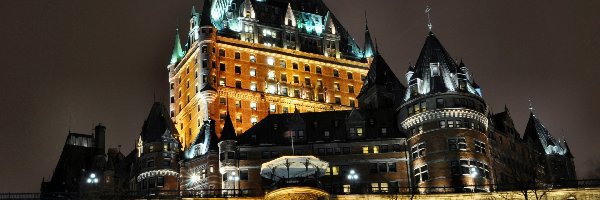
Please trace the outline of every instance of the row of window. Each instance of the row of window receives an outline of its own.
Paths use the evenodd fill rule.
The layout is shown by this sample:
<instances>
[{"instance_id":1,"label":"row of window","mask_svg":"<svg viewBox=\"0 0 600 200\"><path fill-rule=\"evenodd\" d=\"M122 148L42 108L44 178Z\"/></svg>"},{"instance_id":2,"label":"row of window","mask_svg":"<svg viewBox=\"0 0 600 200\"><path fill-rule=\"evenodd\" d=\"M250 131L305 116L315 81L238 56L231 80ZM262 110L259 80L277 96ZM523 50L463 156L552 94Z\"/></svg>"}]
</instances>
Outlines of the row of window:
<instances>
[{"instance_id":1,"label":"row of window","mask_svg":"<svg viewBox=\"0 0 600 200\"><path fill-rule=\"evenodd\" d=\"M479 177L490 178L490 169L488 165L482 162L474 160L456 160L454 161L450 161L451 171L452 175L469 175L475 177Z\"/></svg>"},{"instance_id":2,"label":"row of window","mask_svg":"<svg viewBox=\"0 0 600 200\"><path fill-rule=\"evenodd\" d=\"M164 187L165 180L164 176L160 176L156 177L151 177L143 180L142 183L142 189L149 189L159 187Z\"/></svg>"},{"instance_id":3,"label":"row of window","mask_svg":"<svg viewBox=\"0 0 600 200\"><path fill-rule=\"evenodd\" d=\"M460 98L454 98L454 102L453 106L449 106L446 101L446 99L441 98L437 98L436 101L436 107L434 108L440 109L450 107L455 107L453 108L462 107L472 109L484 113L486 109L482 106L484 105L475 106L475 105L474 101L470 99ZM426 101L421 101L409 106L407 106L407 111L409 116L415 114L427 111L428 107Z\"/></svg>"},{"instance_id":4,"label":"row of window","mask_svg":"<svg viewBox=\"0 0 600 200\"><path fill-rule=\"evenodd\" d=\"M269 56L266 60L267 65L272 66L276 65L275 64L275 59ZM313 71L317 74L322 74L323 70L320 66L316 66ZM279 61L279 66L283 68L287 68L287 63L284 59ZM340 74L338 69L333 69L331 74L335 77L339 77ZM309 64L305 64L304 67L304 71L307 72L311 72L312 68ZM249 57L249 61L253 63L256 63L256 56L252 54ZM351 79L350 80L354 79L354 76L352 72L347 72L346 75L347 79ZM298 63L294 62L292 64L292 69L296 70L300 69ZM241 56L240 52L235 52L234 58L237 60L241 59ZM219 52L219 56L224 57L225 57L225 50L220 48ZM220 71L226 71L225 68L226 68L224 63L220 63ZM365 76L361 74L361 80L364 80ZM238 73L237 69L235 73L241 74L241 68ZM240 66L236 65L236 69Z\"/></svg>"},{"instance_id":5,"label":"row of window","mask_svg":"<svg viewBox=\"0 0 600 200\"><path fill-rule=\"evenodd\" d=\"M477 122L475 122L467 120L441 120L437 123L439 123L439 128L466 128L474 130L477 130L481 132L485 132L485 130L486 130L484 125ZM422 125L418 125L413 128L408 129L407 132L413 135L425 132Z\"/></svg>"},{"instance_id":6,"label":"row of window","mask_svg":"<svg viewBox=\"0 0 600 200\"><path fill-rule=\"evenodd\" d=\"M397 172L396 163L370 163L369 166L369 171L371 174L380 173Z\"/></svg>"},{"instance_id":7,"label":"row of window","mask_svg":"<svg viewBox=\"0 0 600 200\"><path fill-rule=\"evenodd\" d=\"M395 152L399 152L401 151L401 147L400 144L392 144L390 145L383 145L367 146L363 146L362 149L362 154L375 154L382 153ZM390 148L391 145L391 150Z\"/></svg>"},{"instance_id":8,"label":"row of window","mask_svg":"<svg viewBox=\"0 0 600 200\"><path fill-rule=\"evenodd\" d=\"M448 149L450 151L455 151L459 150L463 151L467 150L467 143L465 138L463 137L456 137L458 138L453 138L447 139ZM425 141L420 143L416 144L411 147L411 154L412 158L417 158L422 157L426 155L426 145ZM474 140L474 147L473 151L477 153L487 154L486 153L486 145L483 141Z\"/></svg>"}]
</instances>

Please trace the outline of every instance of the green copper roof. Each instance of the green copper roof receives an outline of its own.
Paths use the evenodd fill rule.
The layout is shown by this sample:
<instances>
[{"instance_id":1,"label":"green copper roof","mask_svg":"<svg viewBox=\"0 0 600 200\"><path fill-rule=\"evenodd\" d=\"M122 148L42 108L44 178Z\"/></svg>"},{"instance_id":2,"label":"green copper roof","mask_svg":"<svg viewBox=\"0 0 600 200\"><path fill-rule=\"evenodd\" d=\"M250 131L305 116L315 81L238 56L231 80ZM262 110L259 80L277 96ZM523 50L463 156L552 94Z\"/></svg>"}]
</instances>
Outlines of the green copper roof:
<instances>
[{"instance_id":1,"label":"green copper roof","mask_svg":"<svg viewBox=\"0 0 600 200\"><path fill-rule=\"evenodd\" d=\"M170 62L170 64L175 64L181 60L185 54L185 52L183 51L181 46L179 33L177 27L175 37L174 46Z\"/></svg>"}]
</instances>

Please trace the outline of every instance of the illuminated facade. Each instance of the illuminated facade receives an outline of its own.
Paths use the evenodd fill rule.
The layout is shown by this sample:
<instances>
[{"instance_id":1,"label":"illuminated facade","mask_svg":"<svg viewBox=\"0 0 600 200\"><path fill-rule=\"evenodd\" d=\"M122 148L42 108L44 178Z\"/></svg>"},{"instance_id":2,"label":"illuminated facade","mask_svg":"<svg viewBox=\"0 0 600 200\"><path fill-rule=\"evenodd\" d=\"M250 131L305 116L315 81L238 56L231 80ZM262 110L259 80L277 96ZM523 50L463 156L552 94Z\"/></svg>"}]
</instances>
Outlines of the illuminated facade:
<instances>
[{"instance_id":1,"label":"illuminated facade","mask_svg":"<svg viewBox=\"0 0 600 200\"><path fill-rule=\"evenodd\" d=\"M178 131L183 147L187 148L198 133L204 120L215 119L216 127L222 127L225 114L228 110L234 120L237 135L244 132L269 114L288 113L296 109L302 112L316 112L338 110L346 110L359 106L355 95L361 90L362 80L368 69L368 60L349 35L323 3L319 1L295 1L291 3L283 0L255 1L216 0L205 2L202 15L193 9L190 20L190 31L187 36L187 42L182 46L177 32L171 61L169 65L170 97L170 113ZM366 46L373 48L370 40ZM218 136L222 129L217 128Z\"/></svg>"}]
</instances>

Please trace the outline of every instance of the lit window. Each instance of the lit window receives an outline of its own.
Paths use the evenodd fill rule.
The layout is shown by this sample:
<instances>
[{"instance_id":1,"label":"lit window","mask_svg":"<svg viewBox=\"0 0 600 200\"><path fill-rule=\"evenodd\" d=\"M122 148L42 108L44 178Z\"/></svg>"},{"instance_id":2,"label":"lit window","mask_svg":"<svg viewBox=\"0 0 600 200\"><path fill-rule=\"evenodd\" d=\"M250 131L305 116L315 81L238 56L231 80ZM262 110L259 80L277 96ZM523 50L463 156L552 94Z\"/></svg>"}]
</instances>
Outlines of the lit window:
<instances>
[{"instance_id":1,"label":"lit window","mask_svg":"<svg viewBox=\"0 0 600 200\"><path fill-rule=\"evenodd\" d=\"M242 116L243 115L239 114L237 115L236 116L236 122L238 123L242 123Z\"/></svg>"},{"instance_id":2,"label":"lit window","mask_svg":"<svg viewBox=\"0 0 600 200\"><path fill-rule=\"evenodd\" d=\"M363 136L363 128L359 127L360 128L356 128L356 135L360 137L361 136Z\"/></svg>"},{"instance_id":3,"label":"lit window","mask_svg":"<svg viewBox=\"0 0 600 200\"><path fill-rule=\"evenodd\" d=\"M412 156L413 158L417 158L425 156L426 151L426 144L423 142L420 143L415 145L411 147Z\"/></svg>"},{"instance_id":4,"label":"lit window","mask_svg":"<svg viewBox=\"0 0 600 200\"><path fill-rule=\"evenodd\" d=\"M255 55L251 55L249 56L250 62L255 63L256 62L256 58Z\"/></svg>"},{"instance_id":5,"label":"lit window","mask_svg":"<svg viewBox=\"0 0 600 200\"><path fill-rule=\"evenodd\" d=\"M351 192L351 188L349 184L345 184L344 186L343 184L343 191L344 193L349 194Z\"/></svg>"},{"instance_id":6,"label":"lit window","mask_svg":"<svg viewBox=\"0 0 600 200\"><path fill-rule=\"evenodd\" d=\"M252 77L256 77L256 69L254 68L250 68L249 73L250 76Z\"/></svg>"},{"instance_id":7,"label":"lit window","mask_svg":"<svg viewBox=\"0 0 600 200\"><path fill-rule=\"evenodd\" d=\"M286 61L284 60L280 60L280 67L285 68L286 66Z\"/></svg>"},{"instance_id":8,"label":"lit window","mask_svg":"<svg viewBox=\"0 0 600 200\"><path fill-rule=\"evenodd\" d=\"M364 154L368 154L369 152L369 147L367 146L363 146L362 149L362 153Z\"/></svg>"},{"instance_id":9,"label":"lit window","mask_svg":"<svg viewBox=\"0 0 600 200\"><path fill-rule=\"evenodd\" d=\"M268 74L268 79L273 80L275 79L275 72L273 71L269 71Z\"/></svg>"},{"instance_id":10,"label":"lit window","mask_svg":"<svg viewBox=\"0 0 600 200\"><path fill-rule=\"evenodd\" d=\"M275 61L274 58L270 57L268 58L267 59L267 63L268 65L273 66Z\"/></svg>"},{"instance_id":11,"label":"lit window","mask_svg":"<svg viewBox=\"0 0 600 200\"><path fill-rule=\"evenodd\" d=\"M440 128L446 128L446 122L447 121L443 120L439 122Z\"/></svg>"},{"instance_id":12,"label":"lit window","mask_svg":"<svg viewBox=\"0 0 600 200\"><path fill-rule=\"evenodd\" d=\"M257 110L257 106L256 102L250 102L250 108L253 110Z\"/></svg>"},{"instance_id":13,"label":"lit window","mask_svg":"<svg viewBox=\"0 0 600 200\"><path fill-rule=\"evenodd\" d=\"M334 90L336 91L340 91L340 87L339 83L334 83Z\"/></svg>"},{"instance_id":14,"label":"lit window","mask_svg":"<svg viewBox=\"0 0 600 200\"><path fill-rule=\"evenodd\" d=\"M275 94L276 92L276 88L275 84L268 84L268 89L267 87L268 91L267 92L271 94Z\"/></svg>"},{"instance_id":15,"label":"lit window","mask_svg":"<svg viewBox=\"0 0 600 200\"><path fill-rule=\"evenodd\" d=\"M428 170L427 165L425 165L414 169L414 174L415 182L419 183L422 182L423 182L429 179Z\"/></svg>"},{"instance_id":16,"label":"lit window","mask_svg":"<svg viewBox=\"0 0 600 200\"><path fill-rule=\"evenodd\" d=\"M274 104L270 104L270 105L269 109L270 107L269 111L272 113L275 113L276 111L276 105Z\"/></svg>"},{"instance_id":17,"label":"lit window","mask_svg":"<svg viewBox=\"0 0 600 200\"><path fill-rule=\"evenodd\" d=\"M226 78L222 77L221 77L219 81L219 85L221 86L225 86L226 84Z\"/></svg>"},{"instance_id":18,"label":"lit window","mask_svg":"<svg viewBox=\"0 0 600 200\"><path fill-rule=\"evenodd\" d=\"M251 119L251 123L252 125L256 125L257 123L257 117L256 116L252 116Z\"/></svg>"},{"instance_id":19,"label":"lit window","mask_svg":"<svg viewBox=\"0 0 600 200\"><path fill-rule=\"evenodd\" d=\"M438 76L440 75L439 64L440 63L430 63L431 76Z\"/></svg>"},{"instance_id":20,"label":"lit window","mask_svg":"<svg viewBox=\"0 0 600 200\"><path fill-rule=\"evenodd\" d=\"M480 141L474 141L475 151L475 152L480 153L481 153L485 154L486 152L486 147L485 143L484 143Z\"/></svg>"},{"instance_id":21,"label":"lit window","mask_svg":"<svg viewBox=\"0 0 600 200\"><path fill-rule=\"evenodd\" d=\"M255 82L252 82L250 85L250 90L255 91L257 90L257 87Z\"/></svg>"},{"instance_id":22,"label":"lit window","mask_svg":"<svg viewBox=\"0 0 600 200\"><path fill-rule=\"evenodd\" d=\"M236 108L241 108L241 103L242 105L241 100L236 100L235 103Z\"/></svg>"},{"instance_id":23,"label":"lit window","mask_svg":"<svg viewBox=\"0 0 600 200\"><path fill-rule=\"evenodd\" d=\"M379 146L373 146L373 152L374 154L378 154L379 152Z\"/></svg>"},{"instance_id":24,"label":"lit window","mask_svg":"<svg viewBox=\"0 0 600 200\"><path fill-rule=\"evenodd\" d=\"M323 134L325 138L331 137L330 136L330 132L328 131L324 131Z\"/></svg>"}]
</instances>

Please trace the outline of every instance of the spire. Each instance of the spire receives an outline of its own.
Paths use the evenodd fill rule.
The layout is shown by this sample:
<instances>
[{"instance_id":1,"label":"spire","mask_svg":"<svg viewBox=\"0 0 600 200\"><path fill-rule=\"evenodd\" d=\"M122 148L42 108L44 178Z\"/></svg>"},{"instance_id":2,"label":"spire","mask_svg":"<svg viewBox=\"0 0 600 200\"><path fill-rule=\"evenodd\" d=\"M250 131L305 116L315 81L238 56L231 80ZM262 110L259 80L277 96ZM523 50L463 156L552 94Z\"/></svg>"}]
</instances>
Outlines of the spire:
<instances>
[{"instance_id":1,"label":"spire","mask_svg":"<svg viewBox=\"0 0 600 200\"><path fill-rule=\"evenodd\" d=\"M214 26L212 23L210 15L211 15L211 0L204 0L204 2L201 15L200 25L198 26L203 27L207 26L211 27L215 27Z\"/></svg>"},{"instance_id":2,"label":"spire","mask_svg":"<svg viewBox=\"0 0 600 200\"><path fill-rule=\"evenodd\" d=\"M236 140L236 133L228 110L226 114L223 130L221 132L221 136L220 140L222 141L229 140Z\"/></svg>"},{"instance_id":3,"label":"spire","mask_svg":"<svg viewBox=\"0 0 600 200\"><path fill-rule=\"evenodd\" d=\"M365 10L365 34L364 53L364 58L374 57L373 56L375 52L373 42L371 38L370 32L368 27L368 23L367 14Z\"/></svg>"},{"instance_id":4,"label":"spire","mask_svg":"<svg viewBox=\"0 0 600 200\"><path fill-rule=\"evenodd\" d=\"M181 60L185 54L184 53L181 46L179 32L178 25L177 25L174 44L172 55L171 57L170 64L175 64Z\"/></svg>"},{"instance_id":5,"label":"spire","mask_svg":"<svg viewBox=\"0 0 600 200\"><path fill-rule=\"evenodd\" d=\"M529 107L530 113L534 116L536 115L534 114L533 113L533 105L532 100L530 97L528 101L529 101Z\"/></svg>"}]
</instances>

